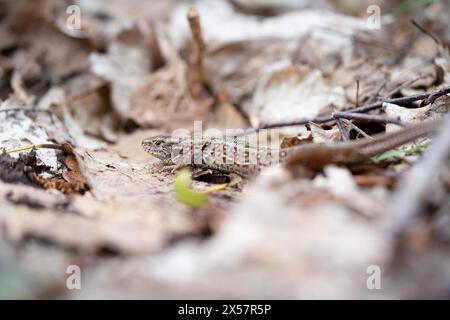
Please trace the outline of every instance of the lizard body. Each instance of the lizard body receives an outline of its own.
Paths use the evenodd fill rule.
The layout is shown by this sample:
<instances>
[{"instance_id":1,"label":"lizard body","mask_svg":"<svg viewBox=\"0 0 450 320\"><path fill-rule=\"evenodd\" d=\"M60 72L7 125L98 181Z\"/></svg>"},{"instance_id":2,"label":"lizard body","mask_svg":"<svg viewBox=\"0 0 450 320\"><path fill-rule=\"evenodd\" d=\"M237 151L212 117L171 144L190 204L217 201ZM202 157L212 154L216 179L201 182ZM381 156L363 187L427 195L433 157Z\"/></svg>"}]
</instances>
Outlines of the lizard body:
<instances>
[{"instance_id":1,"label":"lizard body","mask_svg":"<svg viewBox=\"0 0 450 320\"><path fill-rule=\"evenodd\" d=\"M162 161L163 165L179 167L191 166L222 171L228 173L235 173L245 177L251 176L259 173L262 168L285 162L287 167L303 166L314 171L321 170L326 164L348 165L362 162L376 155L433 133L438 129L440 121L436 120L409 126L403 129L390 133L376 136L372 139L364 139L346 142L318 144L310 144L281 149L249 144L241 137L178 137L161 135L148 138L142 141L143 149Z\"/></svg>"}]
</instances>

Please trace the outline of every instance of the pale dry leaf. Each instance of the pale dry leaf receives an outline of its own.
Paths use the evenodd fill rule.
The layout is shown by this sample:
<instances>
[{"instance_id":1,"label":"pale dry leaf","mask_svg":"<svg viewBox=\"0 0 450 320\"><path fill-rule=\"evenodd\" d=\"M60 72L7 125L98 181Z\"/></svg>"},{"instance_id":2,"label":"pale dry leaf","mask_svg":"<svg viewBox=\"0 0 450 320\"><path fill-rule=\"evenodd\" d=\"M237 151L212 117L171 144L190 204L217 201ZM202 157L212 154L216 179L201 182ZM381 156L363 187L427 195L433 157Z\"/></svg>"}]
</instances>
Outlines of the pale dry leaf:
<instances>
[{"instance_id":1,"label":"pale dry leaf","mask_svg":"<svg viewBox=\"0 0 450 320\"><path fill-rule=\"evenodd\" d=\"M320 29L312 31L299 40L299 45L294 55L293 61L306 64L313 68L319 69L326 75L331 75L338 67L349 63L354 60L352 37L338 36L328 30Z\"/></svg>"},{"instance_id":2,"label":"pale dry leaf","mask_svg":"<svg viewBox=\"0 0 450 320\"><path fill-rule=\"evenodd\" d=\"M96 199L104 201L119 200L133 203L153 199L171 202L175 205L176 204L171 196L172 186L172 178L160 174L157 165L150 163L135 162L112 151L100 150L95 151L91 150L76 149L75 154L81 169L88 182L91 191Z\"/></svg>"},{"instance_id":3,"label":"pale dry leaf","mask_svg":"<svg viewBox=\"0 0 450 320\"><path fill-rule=\"evenodd\" d=\"M318 60L325 67L324 59L331 63L331 67L335 67L342 61L351 60L352 44L350 37L335 38L331 42L326 30L321 32L320 28L328 28L340 30L348 29L353 31L364 27L363 20L353 19L329 12L309 10L296 11L276 17L259 19L255 17L237 13L224 1L200 1L197 5L200 15L207 47L205 63L208 76L213 88L217 91L221 89L228 90L232 103L237 103L244 99L248 99L253 93L256 81L260 78L262 74L274 64L281 63L290 63L294 60L300 61L302 56L306 59L312 56L309 52L314 49L313 56L317 56L316 52L326 52L325 56ZM174 13L169 27L173 41L177 47L183 47L190 39L189 29L185 18L180 16L186 14L187 6L180 6ZM303 52L303 42L308 36L319 40Z\"/></svg>"},{"instance_id":4,"label":"pale dry leaf","mask_svg":"<svg viewBox=\"0 0 450 320\"><path fill-rule=\"evenodd\" d=\"M92 13L99 13L106 14L117 19L119 21L133 21L140 18L144 18L163 19L169 16L173 7L176 3L176 0L154 1L150 4L145 1L137 0L130 0L126 2L119 0L76 0L77 3L82 9Z\"/></svg>"},{"instance_id":5,"label":"pale dry leaf","mask_svg":"<svg viewBox=\"0 0 450 320\"><path fill-rule=\"evenodd\" d=\"M67 141L67 135L65 134L63 125L59 122L57 118L45 112L27 112L25 108L9 100L1 102L0 109L0 143L1 148L6 150L38 144L50 144L62 140ZM39 149L35 153L39 164L43 164L49 167L49 171L56 174L60 168L57 158L56 151L51 149ZM12 158L19 158L19 153L11 153ZM52 130L57 128L58 124L62 131L58 133ZM8 109L12 109L12 111L5 111Z\"/></svg>"},{"instance_id":6,"label":"pale dry leaf","mask_svg":"<svg viewBox=\"0 0 450 320\"><path fill-rule=\"evenodd\" d=\"M133 26L125 30L118 34L116 39L109 44L107 53L103 54L93 53L89 56L91 69L93 73L109 81L112 85L112 90L111 95L114 108L123 119L128 119L131 108L130 102L131 98L136 91L145 81L150 73L152 66L152 60L151 53L146 45L146 40L143 34L139 31L137 27Z\"/></svg>"},{"instance_id":7,"label":"pale dry leaf","mask_svg":"<svg viewBox=\"0 0 450 320\"><path fill-rule=\"evenodd\" d=\"M340 139L341 134L338 127L336 126L329 130L322 129L319 125L312 123L310 123L311 133L314 143L325 143L339 141Z\"/></svg>"},{"instance_id":8,"label":"pale dry leaf","mask_svg":"<svg viewBox=\"0 0 450 320\"><path fill-rule=\"evenodd\" d=\"M345 103L344 90L340 87L329 86L320 71L311 69L304 66L298 66L288 65L266 72L261 78L258 83L250 105L244 109L247 113L253 126L277 122L316 117L327 107L331 105L336 106L341 106Z\"/></svg>"},{"instance_id":9,"label":"pale dry leaf","mask_svg":"<svg viewBox=\"0 0 450 320\"><path fill-rule=\"evenodd\" d=\"M297 40L272 38L259 39L242 41L227 43L217 49L208 51L206 56L205 65L209 79L213 88L217 91L222 90L226 90L232 102L237 103L244 99L248 99L251 95L258 80L260 72L269 66L282 62L289 63L294 53L297 49L299 45ZM269 41L272 45L266 46Z\"/></svg>"},{"instance_id":10,"label":"pale dry leaf","mask_svg":"<svg viewBox=\"0 0 450 320\"><path fill-rule=\"evenodd\" d=\"M383 103L383 109L386 115L391 118L398 118L401 122L406 123L419 123L429 119L429 116L431 105L426 106L418 108L407 108L390 103ZM389 132L401 129L395 124L389 124L389 122L386 126L386 131Z\"/></svg>"},{"instance_id":11,"label":"pale dry leaf","mask_svg":"<svg viewBox=\"0 0 450 320\"><path fill-rule=\"evenodd\" d=\"M366 57L355 58L343 64L330 75L330 83L337 86L342 86L345 90L345 96L348 102L354 106L358 102L356 101L357 91L357 81L359 81L359 90L358 99L360 104L370 98L376 98L377 91L380 90L379 95L385 94L390 89L386 89L387 85L386 83L389 78L389 71L387 66L379 59L370 59Z\"/></svg>"}]
</instances>

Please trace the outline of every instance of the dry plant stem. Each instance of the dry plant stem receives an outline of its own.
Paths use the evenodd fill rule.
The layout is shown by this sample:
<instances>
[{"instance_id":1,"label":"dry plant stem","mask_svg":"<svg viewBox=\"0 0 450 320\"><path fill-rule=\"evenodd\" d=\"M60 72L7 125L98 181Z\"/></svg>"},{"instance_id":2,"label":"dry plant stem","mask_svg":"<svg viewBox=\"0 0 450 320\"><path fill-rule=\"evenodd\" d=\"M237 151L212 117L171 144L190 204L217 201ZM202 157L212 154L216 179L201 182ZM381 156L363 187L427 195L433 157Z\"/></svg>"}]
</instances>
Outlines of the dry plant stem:
<instances>
[{"instance_id":1,"label":"dry plant stem","mask_svg":"<svg viewBox=\"0 0 450 320\"><path fill-rule=\"evenodd\" d=\"M373 94L366 103L371 103L377 99L381 91L386 86L387 82L388 82L386 78L385 78L381 80L377 88L374 92Z\"/></svg>"},{"instance_id":2,"label":"dry plant stem","mask_svg":"<svg viewBox=\"0 0 450 320\"><path fill-rule=\"evenodd\" d=\"M193 38L193 46L194 50L193 53L193 57L195 69L201 82L204 86L208 86L208 81L204 67L204 59L205 47L200 21L200 17L198 12L196 8L191 8L188 12L187 17L189 22L190 28Z\"/></svg>"},{"instance_id":3,"label":"dry plant stem","mask_svg":"<svg viewBox=\"0 0 450 320\"><path fill-rule=\"evenodd\" d=\"M441 43L440 39L438 39L435 35L428 31L423 27L417 23L413 18L411 21L411 22L413 25L426 35L430 37L437 45L440 45Z\"/></svg>"},{"instance_id":4,"label":"dry plant stem","mask_svg":"<svg viewBox=\"0 0 450 320\"><path fill-rule=\"evenodd\" d=\"M29 113L27 112L34 113L40 112L44 113L53 114L54 112L50 110L45 109L29 108L9 108L5 109L0 109L0 112L22 112Z\"/></svg>"},{"instance_id":5,"label":"dry plant stem","mask_svg":"<svg viewBox=\"0 0 450 320\"><path fill-rule=\"evenodd\" d=\"M31 145L23 147L8 150L0 152L0 156L3 155L11 153L19 152L34 149L53 149L65 151L66 150L64 145L54 144L34 144L36 145Z\"/></svg>"},{"instance_id":6,"label":"dry plant stem","mask_svg":"<svg viewBox=\"0 0 450 320\"><path fill-rule=\"evenodd\" d=\"M359 120L368 121L372 122L391 123L399 125L403 125L400 119L396 118L391 118L379 115L363 114L348 112L336 112L334 113L333 114L334 118L339 119L347 119L354 120L352 119Z\"/></svg>"},{"instance_id":7,"label":"dry plant stem","mask_svg":"<svg viewBox=\"0 0 450 320\"><path fill-rule=\"evenodd\" d=\"M356 107L359 107L359 93L360 85L360 81L358 78L356 81Z\"/></svg>"},{"instance_id":8,"label":"dry plant stem","mask_svg":"<svg viewBox=\"0 0 450 320\"><path fill-rule=\"evenodd\" d=\"M404 234L416 221L418 213L428 192L434 189L430 186L435 180L440 168L444 165L450 155L450 121L450 115L447 115L445 119L440 126L440 130L421 160L408 174L399 186L393 197L384 225L391 234L396 237Z\"/></svg>"},{"instance_id":9,"label":"dry plant stem","mask_svg":"<svg viewBox=\"0 0 450 320\"><path fill-rule=\"evenodd\" d=\"M379 101L367 104L365 104L360 107L347 110L346 112L358 113L362 113L378 109L382 107L386 103L390 103L400 105L405 105L416 101L423 100L424 105L431 103L439 97L450 93L450 86L448 86L438 90L428 93L417 94L405 97L386 99ZM336 119L331 115L327 115L325 116L319 116L315 118L309 119L302 119L294 121L288 122L282 122L270 124L263 125L258 128L248 130L245 134L253 133L263 129L267 129L291 126L302 125L308 124L309 122L320 123L324 123L329 122Z\"/></svg>"},{"instance_id":10,"label":"dry plant stem","mask_svg":"<svg viewBox=\"0 0 450 320\"><path fill-rule=\"evenodd\" d=\"M346 141L350 140L349 139L349 135L341 119L337 118L336 121L338 127L341 134L341 140Z\"/></svg>"}]
</instances>

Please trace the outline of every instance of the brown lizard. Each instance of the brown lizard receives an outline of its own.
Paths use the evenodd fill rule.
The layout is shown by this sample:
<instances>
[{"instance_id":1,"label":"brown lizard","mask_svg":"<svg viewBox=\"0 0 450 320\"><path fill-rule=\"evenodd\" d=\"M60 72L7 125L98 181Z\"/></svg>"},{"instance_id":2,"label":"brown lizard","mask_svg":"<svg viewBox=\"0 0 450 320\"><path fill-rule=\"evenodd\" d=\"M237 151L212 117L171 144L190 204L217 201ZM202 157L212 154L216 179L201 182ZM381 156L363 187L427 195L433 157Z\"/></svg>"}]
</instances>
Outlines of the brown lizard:
<instances>
[{"instance_id":1,"label":"brown lizard","mask_svg":"<svg viewBox=\"0 0 450 320\"><path fill-rule=\"evenodd\" d=\"M281 149L249 144L240 137L179 137L160 135L145 139L141 142L144 150L162 161L163 166L171 166L175 169L185 166L190 166L216 170L228 173L235 173L245 177L251 176L259 173L262 168L279 163L285 163L287 167L291 169L300 166L316 172L320 170L327 164L346 165L361 163L376 155L392 149L401 145L432 134L438 129L441 121L435 120L414 125L393 132L355 141L346 142L304 145Z\"/></svg>"}]
</instances>

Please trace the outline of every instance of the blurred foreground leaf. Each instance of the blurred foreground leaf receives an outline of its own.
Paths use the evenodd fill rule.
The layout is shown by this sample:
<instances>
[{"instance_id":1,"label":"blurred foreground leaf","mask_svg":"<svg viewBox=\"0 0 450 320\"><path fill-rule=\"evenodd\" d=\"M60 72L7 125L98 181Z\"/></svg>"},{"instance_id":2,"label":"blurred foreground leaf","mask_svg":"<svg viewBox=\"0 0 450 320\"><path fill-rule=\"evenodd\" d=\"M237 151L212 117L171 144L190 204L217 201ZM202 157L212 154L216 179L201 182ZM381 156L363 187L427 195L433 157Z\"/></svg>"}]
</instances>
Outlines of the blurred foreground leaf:
<instances>
[{"instance_id":1,"label":"blurred foreground leaf","mask_svg":"<svg viewBox=\"0 0 450 320\"><path fill-rule=\"evenodd\" d=\"M199 208L207 202L208 198L206 194L222 190L226 188L229 184L221 184L207 189L202 191L198 191L190 189L191 181L191 172L187 169L182 169L176 174L174 184L174 188L177 201L178 201L187 205L194 208Z\"/></svg>"},{"instance_id":2,"label":"blurred foreground leaf","mask_svg":"<svg viewBox=\"0 0 450 320\"><path fill-rule=\"evenodd\" d=\"M416 153L421 152L427 148L429 144L428 142L423 142L425 143L416 144L404 149L398 150L391 150L383 153L372 158L376 161L392 160L396 158L402 158L408 155Z\"/></svg>"},{"instance_id":3,"label":"blurred foreground leaf","mask_svg":"<svg viewBox=\"0 0 450 320\"><path fill-rule=\"evenodd\" d=\"M187 205L194 208L199 208L207 202L208 198L203 192L195 191L190 189L191 179L191 172L187 169L182 169L176 174L174 184L174 188L177 201L178 201Z\"/></svg>"}]
</instances>

